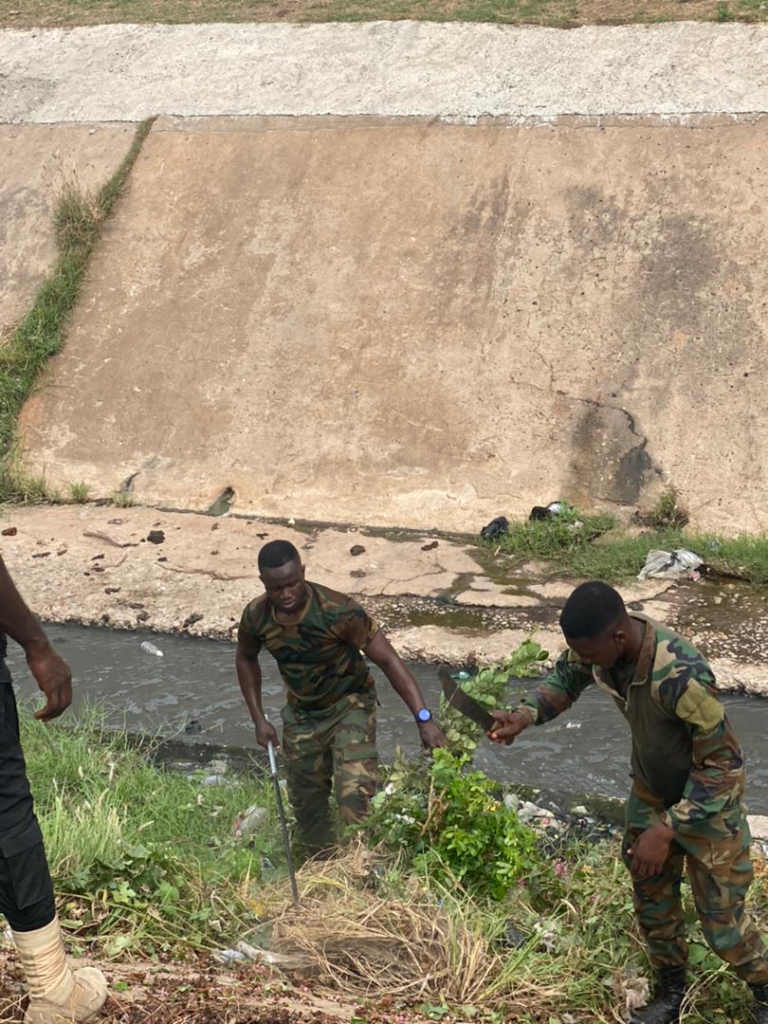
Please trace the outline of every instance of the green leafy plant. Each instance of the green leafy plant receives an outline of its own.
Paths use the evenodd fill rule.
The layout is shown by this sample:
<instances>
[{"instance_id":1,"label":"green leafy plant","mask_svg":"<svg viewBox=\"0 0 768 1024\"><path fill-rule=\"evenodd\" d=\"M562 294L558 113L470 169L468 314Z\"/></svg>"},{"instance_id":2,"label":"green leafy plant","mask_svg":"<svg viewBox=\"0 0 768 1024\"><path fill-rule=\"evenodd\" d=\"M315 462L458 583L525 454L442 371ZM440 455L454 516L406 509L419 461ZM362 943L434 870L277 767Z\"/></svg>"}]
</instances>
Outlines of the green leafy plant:
<instances>
[{"instance_id":1,"label":"green leafy plant","mask_svg":"<svg viewBox=\"0 0 768 1024\"><path fill-rule=\"evenodd\" d=\"M387 786L374 800L374 808L365 829L371 842L398 853L415 869L439 883L461 888L476 898L502 899L514 883L538 864L535 836L500 799L497 785L482 772L469 770L469 756L456 756L446 749L435 750L431 765L414 769L401 766L400 778L394 772Z\"/></svg>"},{"instance_id":2,"label":"green leafy plant","mask_svg":"<svg viewBox=\"0 0 768 1024\"><path fill-rule=\"evenodd\" d=\"M474 675L459 679L462 689L490 712L500 707L510 680L527 677L536 674L538 665L548 657L548 653L530 637L520 645L510 656L495 664L480 668ZM440 698L440 723L453 751L463 753L475 750L481 732L480 727L449 705L444 696Z\"/></svg>"}]
</instances>

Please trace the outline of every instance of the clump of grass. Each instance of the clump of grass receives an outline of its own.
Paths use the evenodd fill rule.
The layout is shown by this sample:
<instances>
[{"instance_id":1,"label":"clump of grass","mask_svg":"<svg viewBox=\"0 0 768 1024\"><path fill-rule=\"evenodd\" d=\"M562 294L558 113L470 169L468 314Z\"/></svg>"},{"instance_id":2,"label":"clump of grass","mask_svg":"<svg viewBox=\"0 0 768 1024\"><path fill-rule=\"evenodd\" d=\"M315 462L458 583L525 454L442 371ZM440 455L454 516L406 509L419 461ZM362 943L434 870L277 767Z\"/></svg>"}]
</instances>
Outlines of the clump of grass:
<instances>
[{"instance_id":1,"label":"clump of grass","mask_svg":"<svg viewBox=\"0 0 768 1024\"><path fill-rule=\"evenodd\" d=\"M123 508L128 508L134 506L135 502L129 490L123 488L113 491L111 498L112 502L116 507Z\"/></svg>"},{"instance_id":2,"label":"clump of grass","mask_svg":"<svg viewBox=\"0 0 768 1024\"><path fill-rule=\"evenodd\" d=\"M152 124L151 119L139 125L130 150L114 175L97 194L84 193L74 182L66 183L59 195L54 219L59 254L54 268L38 290L31 309L0 348L0 501L32 500L35 493L21 467L16 429L17 417L24 403L33 391L48 360L61 349L66 321L78 297L88 264L104 223L122 192L131 169Z\"/></svg>"},{"instance_id":3,"label":"clump of grass","mask_svg":"<svg viewBox=\"0 0 768 1024\"><path fill-rule=\"evenodd\" d=\"M658 530L673 528L681 528L687 525L689 518L687 510L680 504L678 491L674 486L670 486L662 492L653 508L645 512L640 511L635 514L635 521L640 524Z\"/></svg>"},{"instance_id":4,"label":"clump of grass","mask_svg":"<svg viewBox=\"0 0 768 1024\"><path fill-rule=\"evenodd\" d=\"M90 485L83 481L74 481L67 484L67 489L69 497L72 502L82 504L88 501L90 493Z\"/></svg>"},{"instance_id":5,"label":"clump of grass","mask_svg":"<svg viewBox=\"0 0 768 1024\"><path fill-rule=\"evenodd\" d=\"M585 514L562 501L560 513L543 520L529 520L510 523L508 532L488 543L510 555L522 559L546 560L566 558L571 553L590 546L593 541L615 527L616 519L608 513Z\"/></svg>"},{"instance_id":6,"label":"clump of grass","mask_svg":"<svg viewBox=\"0 0 768 1024\"><path fill-rule=\"evenodd\" d=\"M217 786L203 786L202 773L193 777L158 767L123 735L104 732L95 713L76 726L58 724L46 729L22 712L22 736L30 778L63 920L82 937L101 939L108 955L130 948L145 950L219 947L228 938L240 938L257 912L256 892L263 875L262 856L280 864L278 831L270 787L265 778L233 773ZM236 816L255 803L270 809L269 822L247 842L236 840L232 828Z\"/></svg>"}]
</instances>

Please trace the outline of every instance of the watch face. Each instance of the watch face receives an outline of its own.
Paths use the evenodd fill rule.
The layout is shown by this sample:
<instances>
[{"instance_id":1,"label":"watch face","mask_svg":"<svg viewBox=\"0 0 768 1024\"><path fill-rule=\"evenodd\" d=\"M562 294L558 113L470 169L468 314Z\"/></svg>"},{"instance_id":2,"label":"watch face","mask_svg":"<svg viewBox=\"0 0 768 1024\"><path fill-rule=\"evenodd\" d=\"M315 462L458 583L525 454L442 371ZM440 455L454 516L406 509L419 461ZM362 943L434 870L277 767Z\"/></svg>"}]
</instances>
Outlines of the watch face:
<instances>
[{"instance_id":1,"label":"watch face","mask_svg":"<svg viewBox=\"0 0 768 1024\"><path fill-rule=\"evenodd\" d=\"M422 709L417 712L417 717L420 722L425 722L431 720L432 716L431 712L427 709Z\"/></svg>"}]
</instances>

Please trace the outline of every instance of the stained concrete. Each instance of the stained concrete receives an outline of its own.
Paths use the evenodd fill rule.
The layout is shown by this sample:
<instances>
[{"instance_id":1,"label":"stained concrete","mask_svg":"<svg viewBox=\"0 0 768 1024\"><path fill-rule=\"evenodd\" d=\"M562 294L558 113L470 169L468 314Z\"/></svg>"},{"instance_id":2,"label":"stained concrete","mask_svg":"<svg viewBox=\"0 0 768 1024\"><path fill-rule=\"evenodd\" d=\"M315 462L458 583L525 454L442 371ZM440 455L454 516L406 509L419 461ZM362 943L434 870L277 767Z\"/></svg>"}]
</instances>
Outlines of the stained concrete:
<instances>
[{"instance_id":1,"label":"stained concrete","mask_svg":"<svg viewBox=\"0 0 768 1024\"><path fill-rule=\"evenodd\" d=\"M212 130L161 121L147 139L126 197L110 224L61 354L22 417L28 465L58 483L85 479L99 496L127 484L138 501L203 510L228 486L235 492L235 511L329 522L474 531L496 514L526 515L532 505L563 496L582 507L634 508L674 482L698 527L727 531L765 528L768 503L768 417L764 416L768 273L763 251L768 215L767 118L754 123L697 127L550 127L336 124L216 122Z\"/></svg>"},{"instance_id":2,"label":"stained concrete","mask_svg":"<svg viewBox=\"0 0 768 1024\"><path fill-rule=\"evenodd\" d=\"M122 125L16 126L0 125L0 316L0 337L28 310L35 291L56 258L54 218L56 200L65 186L74 185L84 191L99 189L115 171L124 157L133 139L133 127Z\"/></svg>"},{"instance_id":3,"label":"stained concrete","mask_svg":"<svg viewBox=\"0 0 768 1024\"><path fill-rule=\"evenodd\" d=\"M29 30L0 32L0 67L5 79L0 101L0 121L135 120L155 114L203 115L246 114L423 116L468 119L489 115L545 119L565 114L682 116L705 113L753 113L768 110L768 26L683 23L610 27L587 26L573 31L483 24L388 23L293 25L216 24L194 25L110 25L73 29Z\"/></svg>"},{"instance_id":4,"label":"stained concrete","mask_svg":"<svg viewBox=\"0 0 768 1024\"><path fill-rule=\"evenodd\" d=\"M133 630L145 629L233 639L243 606L262 591L257 570L257 551L268 539L289 539L300 549L310 579L357 597L380 620L403 656L417 660L488 663L505 657L534 631L537 641L555 658L564 645L556 622L560 607L577 580L563 581L548 590L539 575L523 581L485 551L481 557L472 543L427 536L399 534L386 537L355 529L303 528L226 516L221 518L140 508L90 505L10 509L3 520L2 555L28 602L46 622L68 621ZM764 695L768 692L762 665L768 621L763 604L749 602L749 592L705 583L681 586L662 580L624 582L620 589L626 601L655 619L670 624L698 644L710 659L722 688ZM720 632L737 606L755 647L731 645ZM488 615L476 595L504 586L506 607Z\"/></svg>"}]
</instances>

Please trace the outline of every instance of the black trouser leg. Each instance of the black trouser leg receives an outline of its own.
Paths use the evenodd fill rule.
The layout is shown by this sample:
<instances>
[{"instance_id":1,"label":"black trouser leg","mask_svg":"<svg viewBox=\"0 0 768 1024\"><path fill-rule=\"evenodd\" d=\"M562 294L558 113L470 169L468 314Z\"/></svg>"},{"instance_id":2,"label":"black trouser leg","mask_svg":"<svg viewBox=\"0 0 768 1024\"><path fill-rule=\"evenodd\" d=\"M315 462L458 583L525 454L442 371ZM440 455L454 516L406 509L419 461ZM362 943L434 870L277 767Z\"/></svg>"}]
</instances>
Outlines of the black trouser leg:
<instances>
[{"instance_id":1,"label":"black trouser leg","mask_svg":"<svg viewBox=\"0 0 768 1024\"><path fill-rule=\"evenodd\" d=\"M18 714L10 675L4 661L0 658L0 913L4 914L14 932L33 931L50 923L56 914L53 890L41 833L35 814L23 754L19 740Z\"/></svg>"}]
</instances>

